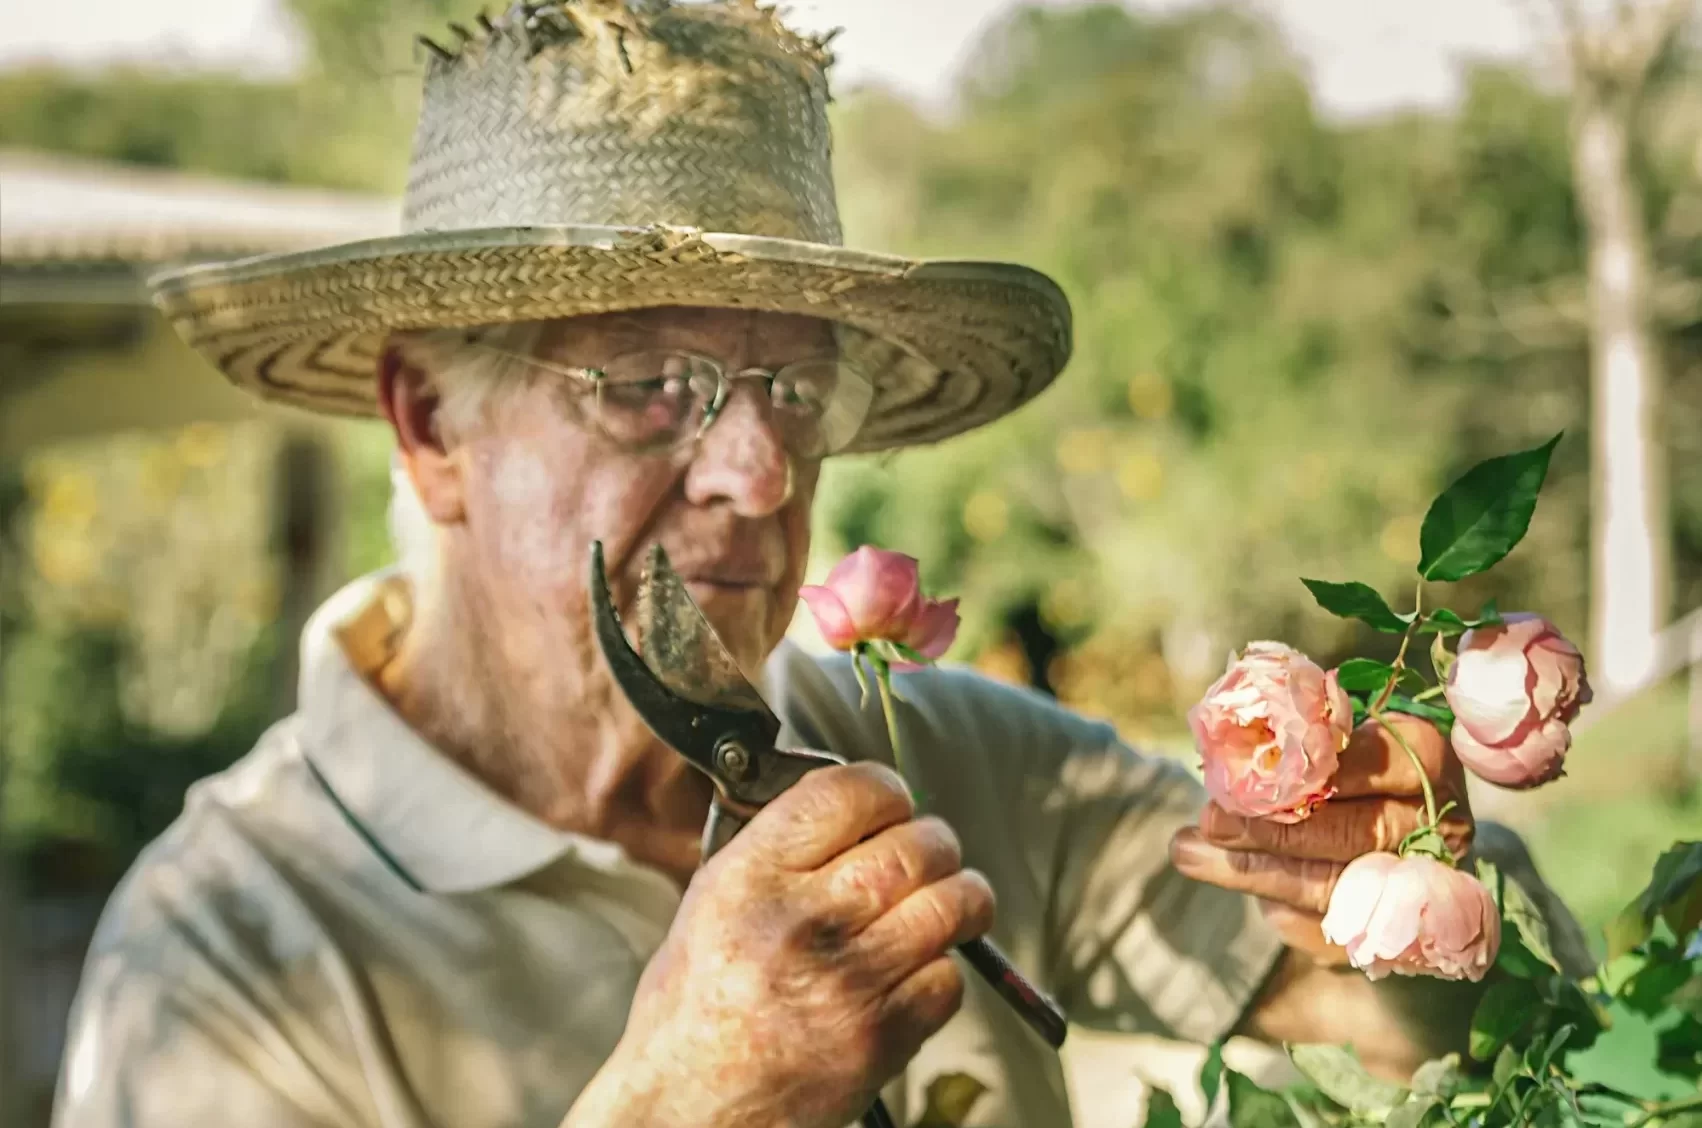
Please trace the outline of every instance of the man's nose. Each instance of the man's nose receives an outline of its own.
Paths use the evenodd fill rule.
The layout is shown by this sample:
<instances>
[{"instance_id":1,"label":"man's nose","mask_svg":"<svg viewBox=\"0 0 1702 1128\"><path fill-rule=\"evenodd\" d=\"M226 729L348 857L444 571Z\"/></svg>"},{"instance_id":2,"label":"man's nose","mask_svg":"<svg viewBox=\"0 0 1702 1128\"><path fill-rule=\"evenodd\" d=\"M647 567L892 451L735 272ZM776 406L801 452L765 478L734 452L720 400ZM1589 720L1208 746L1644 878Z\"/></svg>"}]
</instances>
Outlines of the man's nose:
<instances>
[{"instance_id":1,"label":"man's nose","mask_svg":"<svg viewBox=\"0 0 1702 1128\"><path fill-rule=\"evenodd\" d=\"M739 381L733 388L721 412L701 438L685 482L687 498L697 505L722 500L730 502L736 513L746 517L764 517L780 509L791 496L793 481L791 458L776 424L761 381Z\"/></svg>"}]
</instances>

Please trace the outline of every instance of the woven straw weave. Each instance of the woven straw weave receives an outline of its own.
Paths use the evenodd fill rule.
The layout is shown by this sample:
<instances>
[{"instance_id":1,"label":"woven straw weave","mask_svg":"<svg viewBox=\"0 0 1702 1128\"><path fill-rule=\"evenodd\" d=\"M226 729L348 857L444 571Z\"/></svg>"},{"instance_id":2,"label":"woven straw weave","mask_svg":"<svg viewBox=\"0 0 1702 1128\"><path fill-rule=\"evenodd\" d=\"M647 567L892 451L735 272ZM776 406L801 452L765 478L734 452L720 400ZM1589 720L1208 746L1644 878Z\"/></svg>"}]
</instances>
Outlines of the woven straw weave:
<instances>
[{"instance_id":1,"label":"woven straw weave","mask_svg":"<svg viewBox=\"0 0 1702 1128\"><path fill-rule=\"evenodd\" d=\"M682 305L801 313L845 322L872 336L854 358L877 382L870 418L851 450L875 450L943 438L1002 415L1041 391L1065 364L1070 350L1069 305L1052 281L1026 268L1000 263L927 263L843 249L831 170L825 46L787 30L771 11L745 0L686 5L656 0L557 0L545 5L518 4L449 51L433 44L404 206L403 234L392 238L172 272L154 279L156 302L187 340L237 383L266 398L338 414L373 412L375 359L388 332Z\"/></svg>"}]
</instances>

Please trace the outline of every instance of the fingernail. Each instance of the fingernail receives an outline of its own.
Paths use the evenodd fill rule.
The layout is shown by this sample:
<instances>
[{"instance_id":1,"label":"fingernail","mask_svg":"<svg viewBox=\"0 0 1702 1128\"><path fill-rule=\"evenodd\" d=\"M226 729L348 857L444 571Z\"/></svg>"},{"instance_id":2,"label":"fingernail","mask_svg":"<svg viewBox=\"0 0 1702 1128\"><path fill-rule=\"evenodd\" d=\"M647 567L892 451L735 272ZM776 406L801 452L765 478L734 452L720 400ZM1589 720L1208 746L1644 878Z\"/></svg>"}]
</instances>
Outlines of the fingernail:
<instances>
[{"instance_id":1,"label":"fingernail","mask_svg":"<svg viewBox=\"0 0 1702 1128\"><path fill-rule=\"evenodd\" d=\"M1197 868L1205 864L1210 848L1199 836L1199 831L1193 828L1184 828L1172 838L1170 851L1172 863L1179 868Z\"/></svg>"}]
</instances>

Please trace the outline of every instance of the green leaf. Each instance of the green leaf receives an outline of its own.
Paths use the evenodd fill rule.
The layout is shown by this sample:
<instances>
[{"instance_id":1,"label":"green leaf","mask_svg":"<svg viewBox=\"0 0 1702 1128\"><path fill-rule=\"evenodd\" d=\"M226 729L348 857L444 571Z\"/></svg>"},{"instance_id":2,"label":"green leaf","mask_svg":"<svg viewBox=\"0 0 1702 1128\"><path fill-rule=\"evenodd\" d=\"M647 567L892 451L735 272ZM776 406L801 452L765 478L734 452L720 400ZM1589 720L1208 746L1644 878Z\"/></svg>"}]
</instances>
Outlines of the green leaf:
<instances>
[{"instance_id":1,"label":"green leaf","mask_svg":"<svg viewBox=\"0 0 1702 1128\"><path fill-rule=\"evenodd\" d=\"M1309 589L1320 606L1339 617L1363 621L1381 631L1392 633L1404 633L1414 618L1413 614L1399 615L1391 609L1376 590L1361 582L1338 583L1303 578L1302 582Z\"/></svg>"},{"instance_id":2,"label":"green leaf","mask_svg":"<svg viewBox=\"0 0 1702 1128\"><path fill-rule=\"evenodd\" d=\"M1391 1110L1383 1121L1385 1128L1420 1128L1431 1111L1441 1106L1442 1102L1433 1096L1415 1096L1406 1103Z\"/></svg>"},{"instance_id":3,"label":"green leaf","mask_svg":"<svg viewBox=\"0 0 1702 1128\"><path fill-rule=\"evenodd\" d=\"M1507 555L1525 535L1555 447L1562 436L1558 434L1540 447L1486 460L1471 469L1435 499L1425 517L1420 534L1421 556L1417 571L1426 580L1455 581L1487 570Z\"/></svg>"},{"instance_id":4,"label":"green leaf","mask_svg":"<svg viewBox=\"0 0 1702 1128\"><path fill-rule=\"evenodd\" d=\"M1336 668L1338 681L1343 689L1350 692L1378 693L1385 687L1396 672L1392 665L1370 659L1354 658L1345 661Z\"/></svg>"},{"instance_id":5,"label":"green leaf","mask_svg":"<svg viewBox=\"0 0 1702 1128\"><path fill-rule=\"evenodd\" d=\"M1290 1058L1301 1072L1313 1081L1323 1093L1339 1104L1357 1113L1382 1115L1403 1101L1408 1093L1405 1088L1377 1078L1368 1073L1353 1052L1345 1047L1325 1044L1296 1044L1287 1047Z\"/></svg>"},{"instance_id":6,"label":"green leaf","mask_svg":"<svg viewBox=\"0 0 1702 1128\"><path fill-rule=\"evenodd\" d=\"M1502 952L1515 960L1519 948L1555 972L1562 971L1551 950L1547 923L1518 882L1499 872L1490 862L1480 859L1477 868L1479 878L1490 890L1500 908L1504 925ZM1508 944L1509 932L1520 942L1517 946Z\"/></svg>"},{"instance_id":7,"label":"green leaf","mask_svg":"<svg viewBox=\"0 0 1702 1128\"><path fill-rule=\"evenodd\" d=\"M1681 945L1687 937L1702 921L1702 842L1679 842L1662 854L1656 863L1649 884L1637 900L1646 920L1658 915L1666 920Z\"/></svg>"},{"instance_id":8,"label":"green leaf","mask_svg":"<svg viewBox=\"0 0 1702 1128\"><path fill-rule=\"evenodd\" d=\"M1146 1114L1144 1122L1145 1128L1183 1128L1184 1122L1179 1109L1174 1099L1168 1091L1152 1085L1148 1090Z\"/></svg>"},{"instance_id":9,"label":"green leaf","mask_svg":"<svg viewBox=\"0 0 1702 1128\"><path fill-rule=\"evenodd\" d=\"M1330 1128L1335 1122L1338 1111L1333 1104L1321 1095L1312 1093L1298 1093L1292 1090L1285 1090L1283 1095L1296 1121L1300 1128Z\"/></svg>"},{"instance_id":10,"label":"green leaf","mask_svg":"<svg viewBox=\"0 0 1702 1128\"><path fill-rule=\"evenodd\" d=\"M1629 951L1616 955L1611 955L1602 966L1600 976L1600 988L1610 995L1618 995L1649 963L1649 957L1642 953Z\"/></svg>"},{"instance_id":11,"label":"green leaf","mask_svg":"<svg viewBox=\"0 0 1702 1128\"><path fill-rule=\"evenodd\" d=\"M1224 1082L1228 1092L1230 1128L1299 1128L1299 1121L1287 1102L1281 1095L1263 1089L1248 1077L1233 1070L1224 1070Z\"/></svg>"},{"instance_id":12,"label":"green leaf","mask_svg":"<svg viewBox=\"0 0 1702 1128\"><path fill-rule=\"evenodd\" d=\"M959 1128L966 1123L974 1107L988 1090L986 1085L969 1074L955 1072L940 1075L932 1079L927 1086L924 1111L912 1128Z\"/></svg>"},{"instance_id":13,"label":"green leaf","mask_svg":"<svg viewBox=\"0 0 1702 1128\"><path fill-rule=\"evenodd\" d=\"M1458 635L1467 630L1502 623L1495 601L1491 600L1486 602L1476 619L1464 619L1455 612L1446 608L1439 608L1429 613L1418 629L1419 634L1431 633L1448 636Z\"/></svg>"},{"instance_id":14,"label":"green leaf","mask_svg":"<svg viewBox=\"0 0 1702 1128\"><path fill-rule=\"evenodd\" d=\"M1484 992L1473 1014L1469 1036L1469 1054L1477 1061L1488 1061L1534 1020L1544 1007L1541 995L1532 983L1525 979L1498 979Z\"/></svg>"},{"instance_id":15,"label":"green leaf","mask_svg":"<svg viewBox=\"0 0 1702 1128\"><path fill-rule=\"evenodd\" d=\"M1627 905L1604 928L1608 958L1612 960L1629 953L1643 945L1650 938L1651 924L1643 915L1640 905L1635 902Z\"/></svg>"},{"instance_id":16,"label":"green leaf","mask_svg":"<svg viewBox=\"0 0 1702 1128\"><path fill-rule=\"evenodd\" d=\"M1605 929L1609 960L1624 954L1648 942L1656 917L1664 919L1680 942L1702 923L1702 842L1679 841L1663 853L1654 866L1648 884L1633 902L1625 907Z\"/></svg>"},{"instance_id":17,"label":"green leaf","mask_svg":"<svg viewBox=\"0 0 1702 1128\"><path fill-rule=\"evenodd\" d=\"M1420 1096L1435 1096L1445 1100L1451 1098L1460 1086L1463 1077L1460 1067L1460 1056L1455 1052L1426 1062L1412 1074L1411 1089L1414 1094Z\"/></svg>"},{"instance_id":18,"label":"green leaf","mask_svg":"<svg viewBox=\"0 0 1702 1128\"><path fill-rule=\"evenodd\" d=\"M1449 673L1455 661L1455 655L1447 648L1444 637L1439 634L1433 638L1430 649L1430 655L1433 667L1439 682L1445 684Z\"/></svg>"},{"instance_id":19,"label":"green leaf","mask_svg":"<svg viewBox=\"0 0 1702 1128\"><path fill-rule=\"evenodd\" d=\"M1511 1045L1505 1045L1497 1056L1492 1071L1492 1078L1497 1089L1505 1088L1520 1071L1521 1065L1519 1054Z\"/></svg>"},{"instance_id":20,"label":"green leaf","mask_svg":"<svg viewBox=\"0 0 1702 1128\"><path fill-rule=\"evenodd\" d=\"M1446 705L1428 701L1421 702L1397 693L1391 696L1385 707L1389 711L1398 712L1420 717L1431 721L1439 727L1445 735L1450 731L1455 719L1454 714Z\"/></svg>"},{"instance_id":21,"label":"green leaf","mask_svg":"<svg viewBox=\"0 0 1702 1128\"><path fill-rule=\"evenodd\" d=\"M1199 1081L1208 1108L1216 1101L1224 1070L1221 1042L1214 1042L1208 1047L1207 1054L1202 1066Z\"/></svg>"},{"instance_id":22,"label":"green leaf","mask_svg":"<svg viewBox=\"0 0 1702 1128\"><path fill-rule=\"evenodd\" d=\"M1576 1082L1600 1085L1642 1100L1661 1101L1696 1091L1695 1081L1666 1072L1657 1066L1662 1030L1675 1023L1677 1017L1670 1014L1658 1020L1642 1014L1625 1004L1624 1000L1613 1000L1608 1007L1609 1027L1603 1030L1588 1048L1573 1051L1566 1056L1566 1068Z\"/></svg>"},{"instance_id":23,"label":"green leaf","mask_svg":"<svg viewBox=\"0 0 1702 1128\"><path fill-rule=\"evenodd\" d=\"M1468 628L1469 624L1454 612L1445 608L1440 608L1430 613L1418 629L1418 634L1433 633L1440 637L1445 635L1449 636L1461 634Z\"/></svg>"}]
</instances>

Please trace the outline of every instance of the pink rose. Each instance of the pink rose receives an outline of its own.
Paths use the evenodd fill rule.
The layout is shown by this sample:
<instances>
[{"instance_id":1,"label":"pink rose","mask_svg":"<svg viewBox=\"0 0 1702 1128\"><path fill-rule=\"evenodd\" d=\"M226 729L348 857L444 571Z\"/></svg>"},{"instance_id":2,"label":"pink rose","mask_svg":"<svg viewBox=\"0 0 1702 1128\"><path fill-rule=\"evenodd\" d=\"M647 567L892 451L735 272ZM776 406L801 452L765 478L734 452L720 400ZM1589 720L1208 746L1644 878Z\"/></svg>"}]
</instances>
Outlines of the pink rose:
<instances>
[{"instance_id":1,"label":"pink rose","mask_svg":"<svg viewBox=\"0 0 1702 1128\"><path fill-rule=\"evenodd\" d=\"M1262 817L1285 823L1300 822L1335 792L1331 780L1352 729L1352 706L1334 671L1326 672L1300 652L1278 642L1252 642L1188 714L1209 795L1223 810L1246 817Z\"/></svg>"},{"instance_id":2,"label":"pink rose","mask_svg":"<svg viewBox=\"0 0 1702 1128\"><path fill-rule=\"evenodd\" d=\"M1332 893L1321 928L1327 941L1346 949L1350 962L1374 981L1393 973L1479 981L1494 963L1501 937L1500 915L1488 889L1473 876L1419 853L1402 858L1391 853L1370 853L1357 858L1344 869Z\"/></svg>"},{"instance_id":3,"label":"pink rose","mask_svg":"<svg viewBox=\"0 0 1702 1128\"><path fill-rule=\"evenodd\" d=\"M959 624L957 599L938 601L926 598L921 591L918 562L908 555L864 546L844 558L833 568L823 585L805 585L799 590L825 640L836 649L850 651L863 642L891 642L901 644L932 660L942 656L954 640ZM916 663L890 661L894 671L918 670Z\"/></svg>"},{"instance_id":4,"label":"pink rose","mask_svg":"<svg viewBox=\"0 0 1702 1128\"><path fill-rule=\"evenodd\" d=\"M1532 613L1504 614L1502 624L1468 630L1460 639L1457 658L1448 676L1444 692L1456 719L1451 742L1462 763L1485 780L1510 788L1530 788L1563 775L1563 759L1572 742L1568 725L1592 696L1580 652L1545 619Z\"/></svg>"}]
</instances>

